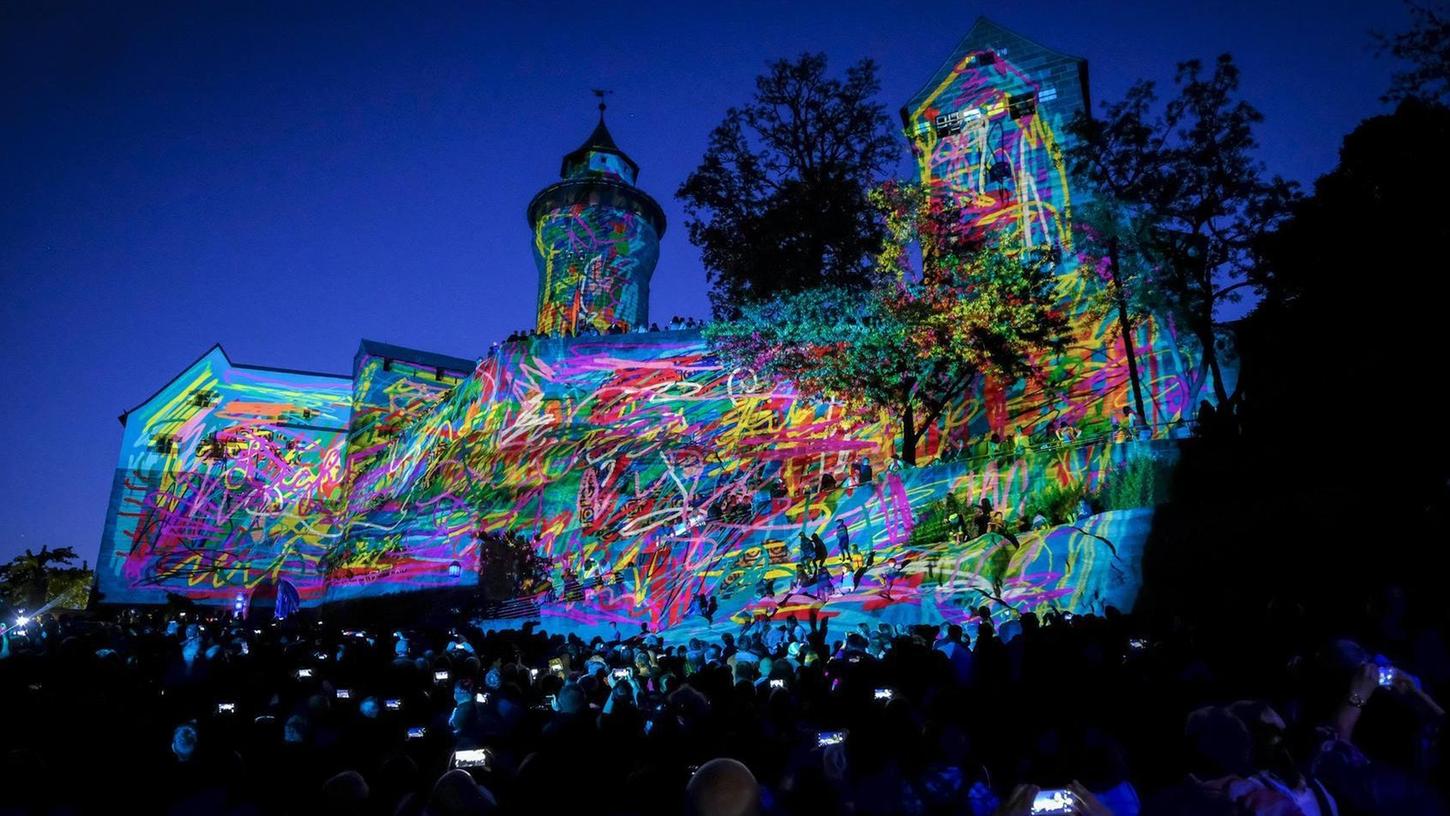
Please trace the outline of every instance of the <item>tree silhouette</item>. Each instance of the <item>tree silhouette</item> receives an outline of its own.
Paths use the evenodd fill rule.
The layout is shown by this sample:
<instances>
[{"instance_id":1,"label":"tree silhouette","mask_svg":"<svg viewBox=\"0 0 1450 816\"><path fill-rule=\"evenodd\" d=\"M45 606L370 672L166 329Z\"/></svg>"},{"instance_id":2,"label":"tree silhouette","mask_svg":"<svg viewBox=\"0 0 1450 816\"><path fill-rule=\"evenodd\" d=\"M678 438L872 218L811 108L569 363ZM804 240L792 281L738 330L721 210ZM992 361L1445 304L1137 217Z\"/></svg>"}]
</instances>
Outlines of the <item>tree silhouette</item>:
<instances>
[{"instance_id":1,"label":"tree silhouette","mask_svg":"<svg viewBox=\"0 0 1450 816\"><path fill-rule=\"evenodd\" d=\"M1069 128L1078 140L1068 154L1074 173L1090 181L1096 195L1120 211L1131 228L1116 235L1121 252L1137 260L1143 270L1141 278L1189 328L1200 343L1203 367L1210 372L1219 405L1229 406L1232 396L1226 390L1216 347L1215 323L1221 305L1236 301L1245 287L1262 287L1254 250L1259 239L1283 220L1295 195L1292 183L1270 176L1252 154L1257 145L1252 129L1264 118L1252 105L1236 97L1240 75L1230 56L1223 54L1207 77L1198 61L1181 62L1176 75L1177 95L1159 109L1153 83L1141 81L1131 87L1122 101L1109 104L1102 119L1079 113Z\"/></svg>"},{"instance_id":2,"label":"tree silhouette","mask_svg":"<svg viewBox=\"0 0 1450 816\"><path fill-rule=\"evenodd\" d=\"M1391 87L1382 98L1386 101L1396 102L1415 97L1429 101L1450 102L1450 10L1443 8L1438 9L1412 2L1406 2L1412 18L1412 24L1409 30L1391 35L1376 32L1375 38L1380 54L1388 54L1408 63L1408 67L1393 74Z\"/></svg>"},{"instance_id":3,"label":"tree silhouette","mask_svg":"<svg viewBox=\"0 0 1450 816\"><path fill-rule=\"evenodd\" d=\"M43 545L38 553L28 548L24 554L15 557L8 563L0 566L0 589L11 604L30 610L34 610L45 603L53 593L51 585L58 573L71 571L70 564L79 558L72 547L63 547L51 549ZM89 575L89 570L83 566L82 571ZM73 581L66 579L67 589Z\"/></svg>"},{"instance_id":4,"label":"tree silhouette","mask_svg":"<svg viewBox=\"0 0 1450 816\"><path fill-rule=\"evenodd\" d=\"M899 148L884 107L871 99L879 88L875 64L866 59L847 69L844 79L829 77L824 54L804 54L795 60L772 62L767 73L757 77L755 97L744 106L729 108L722 123L711 132L705 156L675 194L684 203L690 240L699 247L712 287L710 295L716 317L733 318L741 307L781 293L797 292L823 285L852 286L866 283L871 273L870 257L880 245L881 232L866 198L869 189L895 161Z\"/></svg>"}]
</instances>

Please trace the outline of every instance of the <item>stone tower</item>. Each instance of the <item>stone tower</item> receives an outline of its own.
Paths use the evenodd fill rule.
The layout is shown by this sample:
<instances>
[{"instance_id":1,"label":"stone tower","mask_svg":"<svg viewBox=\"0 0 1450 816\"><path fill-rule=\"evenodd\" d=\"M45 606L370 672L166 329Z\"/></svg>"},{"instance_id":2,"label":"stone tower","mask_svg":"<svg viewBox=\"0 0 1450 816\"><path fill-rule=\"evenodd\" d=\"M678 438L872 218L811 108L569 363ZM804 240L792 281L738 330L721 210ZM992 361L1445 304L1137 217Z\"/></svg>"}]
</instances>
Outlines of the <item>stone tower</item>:
<instances>
[{"instance_id":1,"label":"stone tower","mask_svg":"<svg viewBox=\"0 0 1450 816\"><path fill-rule=\"evenodd\" d=\"M537 331L550 335L578 334L591 326L602 333L615 326L630 329L648 322L649 283L658 258L659 242L666 225L662 209L654 199L635 186L639 166L617 147L604 122L605 105L601 102L599 123L583 145L563 157L560 180L539 192L528 205L527 217L534 234L533 249L538 272Z\"/></svg>"}]
</instances>

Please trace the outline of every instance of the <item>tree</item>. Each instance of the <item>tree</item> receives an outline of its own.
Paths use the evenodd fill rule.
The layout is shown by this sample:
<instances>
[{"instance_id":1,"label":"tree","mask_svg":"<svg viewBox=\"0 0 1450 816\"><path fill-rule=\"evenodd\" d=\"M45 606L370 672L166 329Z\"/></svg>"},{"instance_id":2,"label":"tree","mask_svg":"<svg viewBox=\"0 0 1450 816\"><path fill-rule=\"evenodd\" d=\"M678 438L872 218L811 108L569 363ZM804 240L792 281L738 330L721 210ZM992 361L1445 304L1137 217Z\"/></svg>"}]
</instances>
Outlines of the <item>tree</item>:
<instances>
[{"instance_id":1,"label":"tree","mask_svg":"<svg viewBox=\"0 0 1450 816\"><path fill-rule=\"evenodd\" d=\"M1159 110L1153 82L1140 81L1131 87L1122 101L1108 105L1101 120L1081 112L1069 126L1078 141L1068 152L1073 173L1089 181L1095 194L1120 211L1130 228L1113 235L1121 251L1145 267L1144 277L1199 341L1204 368L1211 373L1218 404L1230 407L1233 396L1226 391L1216 347L1215 320L1221 305L1237 301L1246 287L1262 287L1265 282L1254 274L1256 242L1283 219L1295 197L1294 185L1278 177L1267 177L1263 164L1252 156L1257 144L1252 130L1264 117L1248 103L1236 97L1240 74L1229 55L1222 55L1207 78L1198 60L1181 63L1174 78L1179 92Z\"/></svg>"},{"instance_id":2,"label":"tree","mask_svg":"<svg viewBox=\"0 0 1450 816\"><path fill-rule=\"evenodd\" d=\"M1409 63L1409 67L1393 74L1390 90L1383 96L1384 101L1397 102L1413 97L1419 97L1428 101L1450 102L1450 15L1444 8L1438 9L1407 1L1413 24L1409 30L1392 35L1376 33L1375 38L1380 54L1387 54Z\"/></svg>"},{"instance_id":3,"label":"tree","mask_svg":"<svg viewBox=\"0 0 1450 816\"><path fill-rule=\"evenodd\" d=\"M1443 490L1448 437L1434 430L1424 414L1443 361L1443 306L1450 298L1450 283L1443 274L1443 247L1450 242L1450 222L1444 218L1444 199L1450 186L1450 108L1410 97L1392 113L1366 120L1344 139L1337 168L1316 180L1313 195L1296 204L1291 218L1261 242L1261 254L1271 274L1264 299L1246 322L1245 385L1259 433L1270 441L1300 438L1329 457L1341 456L1343 449L1323 442L1348 436L1365 440L1365 453L1379 470L1402 480L1392 494L1413 494L1407 483L1417 479L1426 490ZM1347 404L1339 400L1355 388L1363 395ZM1397 439L1409 430L1414 444Z\"/></svg>"},{"instance_id":4,"label":"tree","mask_svg":"<svg viewBox=\"0 0 1450 816\"><path fill-rule=\"evenodd\" d=\"M899 148L883 106L872 99L879 89L875 64L866 59L847 69L844 79L828 77L826 56L806 53L794 61L778 60L757 80L753 101L728 110L722 123L712 131L702 163L687 177L675 195L684 203L690 240L700 248L712 288L710 295L716 317L731 318L746 304L758 302L778 293L793 293L824 285L849 287L868 282L872 269L869 256L878 249L882 236L867 199L867 191L895 162Z\"/></svg>"},{"instance_id":5,"label":"tree","mask_svg":"<svg viewBox=\"0 0 1450 816\"><path fill-rule=\"evenodd\" d=\"M77 584L84 584L88 593L92 573L84 562L79 569L69 565L78 558L72 547L49 548L44 545L38 553L28 549L5 565L0 565L0 590L10 604L33 611L58 595L67 594L68 598L57 605L70 607L68 601L80 598L79 606L84 606L84 598L78 597Z\"/></svg>"},{"instance_id":6,"label":"tree","mask_svg":"<svg viewBox=\"0 0 1450 816\"><path fill-rule=\"evenodd\" d=\"M1012 381L1038 372L1041 355L1063 347L1068 321L1054 306L1053 275L1057 260L1048 250L1027 250L1012 239L970 239L961 214L931 198L922 188L888 185L876 199L890 225L890 239L878 260L879 277L887 282L871 287L819 287L744 306L738 319L713 323L705 333L724 362L791 381L805 393L817 393L859 408L884 411L898 421L903 461L916 464L916 448L948 406L966 397L984 375ZM922 261L918 272L911 270L909 243L920 246Z\"/></svg>"}]
</instances>

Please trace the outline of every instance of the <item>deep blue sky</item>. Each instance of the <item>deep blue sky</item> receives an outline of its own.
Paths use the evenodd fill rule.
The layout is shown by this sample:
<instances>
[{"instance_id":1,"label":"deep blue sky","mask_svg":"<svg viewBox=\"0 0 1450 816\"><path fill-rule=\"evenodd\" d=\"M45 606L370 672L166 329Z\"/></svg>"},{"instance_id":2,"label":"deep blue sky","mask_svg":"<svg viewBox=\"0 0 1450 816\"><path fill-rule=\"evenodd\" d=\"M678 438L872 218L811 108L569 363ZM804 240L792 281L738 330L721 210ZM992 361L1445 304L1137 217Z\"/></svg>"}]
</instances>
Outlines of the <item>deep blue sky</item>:
<instances>
[{"instance_id":1,"label":"deep blue sky","mask_svg":"<svg viewBox=\"0 0 1450 816\"><path fill-rule=\"evenodd\" d=\"M606 3L590 2L427 4L216 2L89 4L15 1L0 6L0 435L0 561L28 547L69 545L94 560L121 434L116 415L145 398L216 341L238 362L343 373L362 336L472 358L510 330L531 324L536 284L522 208L594 126L592 86L613 88L609 123L618 142L642 167L640 183L664 204L670 224L653 284L653 315L707 314L704 275L673 196L727 106L747 98L766 60L825 50L837 67L869 55L881 65L883 97L892 114L931 75L980 13L1052 48L1088 58L1095 100L1114 99L1137 76L1169 80L1176 60L1233 52L1243 68L1244 94L1265 112L1263 157L1273 170L1306 183L1333 166L1339 141L1361 118L1377 113L1392 65L1370 53L1369 30L1405 27L1404 7L1386 0L1292 2L842 2Z\"/></svg>"}]
</instances>

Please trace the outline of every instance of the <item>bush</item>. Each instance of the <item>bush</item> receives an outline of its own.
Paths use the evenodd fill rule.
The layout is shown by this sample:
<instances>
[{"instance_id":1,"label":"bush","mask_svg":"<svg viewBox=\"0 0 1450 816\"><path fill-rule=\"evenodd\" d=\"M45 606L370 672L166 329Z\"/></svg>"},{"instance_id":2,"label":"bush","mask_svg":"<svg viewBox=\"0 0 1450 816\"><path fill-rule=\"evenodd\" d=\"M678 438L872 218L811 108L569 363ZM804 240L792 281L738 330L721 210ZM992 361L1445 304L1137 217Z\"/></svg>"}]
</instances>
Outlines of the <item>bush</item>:
<instances>
[{"instance_id":1,"label":"bush","mask_svg":"<svg viewBox=\"0 0 1450 816\"><path fill-rule=\"evenodd\" d=\"M1097 491L1097 508L1102 511L1151 507L1166 503L1169 499L1173 463L1149 457L1140 457L1131 460L1117 468L1102 478Z\"/></svg>"},{"instance_id":2,"label":"bush","mask_svg":"<svg viewBox=\"0 0 1450 816\"><path fill-rule=\"evenodd\" d=\"M1048 485L1030 496L1025 504L1025 517L1032 520L1039 512L1054 525L1066 523L1075 516L1078 503L1087 493L1085 486L1081 481L1074 480L1066 484L1054 483Z\"/></svg>"}]
</instances>

